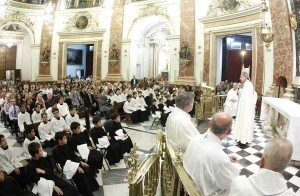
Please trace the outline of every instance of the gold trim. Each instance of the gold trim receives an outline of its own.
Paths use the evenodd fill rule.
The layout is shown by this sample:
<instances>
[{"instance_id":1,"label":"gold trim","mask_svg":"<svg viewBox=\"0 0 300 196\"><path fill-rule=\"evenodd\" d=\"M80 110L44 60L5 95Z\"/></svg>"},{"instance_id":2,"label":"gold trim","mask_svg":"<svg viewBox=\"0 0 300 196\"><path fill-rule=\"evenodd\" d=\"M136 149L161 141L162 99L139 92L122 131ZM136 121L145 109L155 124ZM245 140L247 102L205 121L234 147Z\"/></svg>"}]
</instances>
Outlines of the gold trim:
<instances>
[{"instance_id":1,"label":"gold trim","mask_svg":"<svg viewBox=\"0 0 300 196\"><path fill-rule=\"evenodd\" d=\"M19 2L12 0L11 0L8 2L9 6L19 8L31 9L38 10L44 10L45 5L44 7L44 5L36 4L25 3Z\"/></svg>"}]
</instances>

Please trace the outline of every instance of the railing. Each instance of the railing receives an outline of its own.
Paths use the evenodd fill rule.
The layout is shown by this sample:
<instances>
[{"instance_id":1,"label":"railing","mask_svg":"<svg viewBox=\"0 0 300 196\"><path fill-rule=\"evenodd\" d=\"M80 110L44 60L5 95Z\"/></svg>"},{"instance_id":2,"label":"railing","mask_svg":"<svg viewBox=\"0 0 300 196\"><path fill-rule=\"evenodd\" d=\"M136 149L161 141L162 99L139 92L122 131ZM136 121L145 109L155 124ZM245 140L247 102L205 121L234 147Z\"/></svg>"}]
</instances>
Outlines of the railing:
<instances>
[{"instance_id":1,"label":"railing","mask_svg":"<svg viewBox=\"0 0 300 196\"><path fill-rule=\"evenodd\" d=\"M206 117L210 117L217 112L224 111L224 104L226 100L226 95L215 95L211 93L213 90L213 88L209 87L206 88L202 87L201 90L202 94L199 102L195 103L195 115L196 119L202 119Z\"/></svg>"},{"instance_id":2,"label":"railing","mask_svg":"<svg viewBox=\"0 0 300 196\"><path fill-rule=\"evenodd\" d=\"M166 138L162 131L158 131L157 136L157 142L156 151L152 154L141 164L138 163L139 158L136 152L137 146L135 145L131 152L131 156L127 163L127 168L129 172L124 181L129 183L129 196L152 196L156 195L159 185L161 185L161 192L163 196L182 196L180 195L203 196L202 192L198 188L193 181L185 171L182 164L182 160L181 153L173 149L176 149L168 142L166 142Z\"/></svg>"}]
</instances>

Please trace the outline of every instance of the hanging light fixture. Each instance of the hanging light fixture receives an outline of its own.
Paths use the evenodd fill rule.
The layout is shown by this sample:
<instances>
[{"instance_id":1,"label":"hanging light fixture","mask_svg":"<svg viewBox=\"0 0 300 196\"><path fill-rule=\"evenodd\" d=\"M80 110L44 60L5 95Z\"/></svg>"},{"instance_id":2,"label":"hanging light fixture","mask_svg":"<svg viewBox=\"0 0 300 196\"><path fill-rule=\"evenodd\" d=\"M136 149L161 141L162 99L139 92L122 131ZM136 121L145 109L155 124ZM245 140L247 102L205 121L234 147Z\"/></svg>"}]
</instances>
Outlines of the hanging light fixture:
<instances>
[{"instance_id":1,"label":"hanging light fixture","mask_svg":"<svg viewBox=\"0 0 300 196\"><path fill-rule=\"evenodd\" d=\"M10 35L8 40L7 41L6 46L10 48L11 47L15 44L13 44L12 35L12 31L10 31Z\"/></svg>"},{"instance_id":2,"label":"hanging light fixture","mask_svg":"<svg viewBox=\"0 0 300 196\"><path fill-rule=\"evenodd\" d=\"M266 21L266 13L268 12L268 8L265 0L262 0L261 9L261 23L258 28L259 28L260 32L259 34L261 39L265 44L266 42L265 47L266 45L267 49L270 47L270 43L273 42L273 41L275 37L275 33L273 33L271 26L268 25Z\"/></svg>"}]
</instances>

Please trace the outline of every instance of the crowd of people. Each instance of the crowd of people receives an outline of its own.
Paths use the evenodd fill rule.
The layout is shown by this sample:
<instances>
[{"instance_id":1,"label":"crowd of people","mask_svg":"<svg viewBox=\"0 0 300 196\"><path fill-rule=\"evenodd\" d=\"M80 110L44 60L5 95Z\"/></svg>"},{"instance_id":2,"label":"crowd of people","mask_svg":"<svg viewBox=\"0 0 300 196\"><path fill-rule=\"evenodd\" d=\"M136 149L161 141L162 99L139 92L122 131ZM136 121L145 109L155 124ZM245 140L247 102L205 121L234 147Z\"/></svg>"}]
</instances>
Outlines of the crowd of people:
<instances>
[{"instance_id":1,"label":"crowd of people","mask_svg":"<svg viewBox=\"0 0 300 196\"><path fill-rule=\"evenodd\" d=\"M165 129L167 139L183 154L183 165L186 171L206 195L241 195L240 182L244 182L249 195L293 195L284 182L281 172L286 168L292 153L292 144L285 139L274 139L269 141L261 161L261 170L249 178L239 177L239 170L233 165L237 159L234 155L227 156L222 149L222 140L232 132L232 117L236 116L238 127L234 134L237 142L245 143L251 143L253 135L252 117L247 119L247 114L250 110L254 112L255 92L247 71L241 74L241 87L233 83L233 90L227 87L228 102L234 103L236 107L232 112L216 113L212 118L206 133L201 135L191 120L195 112L195 103L201 95L201 90L191 87L171 85L159 78L138 80L134 77L130 82L98 83L91 78L81 79L68 77L60 84L34 84L24 83L16 84L12 82L1 81L0 96L0 102L2 118L16 138L23 145L24 153L24 159L20 161L7 141L4 135L0 133L0 195L30 195L37 192L43 195L79 195L91 195L100 187L95 177L103 165L103 158L107 159L110 165L118 164L125 153L129 153L133 145L130 137L121 125L121 116L113 109L113 103L123 103L122 110L130 116L131 123L136 123L148 121L150 115L160 119L161 124ZM93 124L92 129L86 130L76 111L88 108L93 118ZM76 185L77 190L63 179L54 174L55 164L60 165L67 179L72 179ZM273 178L272 182L279 187L272 189L259 180ZM36 185L32 190L26 191L32 183ZM102 123L101 116L111 120ZM30 125L38 123L37 131ZM277 158L281 164L275 163Z\"/></svg>"},{"instance_id":2,"label":"crowd of people","mask_svg":"<svg viewBox=\"0 0 300 196\"><path fill-rule=\"evenodd\" d=\"M138 80L134 78L130 82L100 83L95 82L92 78L82 79L66 77L61 84L40 84L24 82L20 83L15 83L11 81L0 81L0 94L1 118L4 124L16 138L23 147L24 151L19 158L14 152L13 147L8 145L6 138L3 134L0 134L1 145L0 152L0 195L31 195L36 192L42 195L77 195L78 191L82 195L93 195L93 191L97 190L99 186L95 178L102 167L103 159L107 159L109 165L115 165L119 163L125 153L129 153L133 145L130 137L120 124L121 116L113 110L113 102L124 103L122 109L131 116L131 123L148 121L151 114L159 117L164 128L170 112L175 106L175 99L179 91L192 90L181 86L177 88L176 86L170 87L165 81L150 79ZM87 131L84 124L79 118L77 111L88 108L93 118L93 128ZM53 171L57 170L57 165L61 166L66 179L73 179L77 189L62 178L55 175ZM101 123L102 116L111 120ZM32 184L36 185L32 190L28 189Z\"/></svg>"}]
</instances>

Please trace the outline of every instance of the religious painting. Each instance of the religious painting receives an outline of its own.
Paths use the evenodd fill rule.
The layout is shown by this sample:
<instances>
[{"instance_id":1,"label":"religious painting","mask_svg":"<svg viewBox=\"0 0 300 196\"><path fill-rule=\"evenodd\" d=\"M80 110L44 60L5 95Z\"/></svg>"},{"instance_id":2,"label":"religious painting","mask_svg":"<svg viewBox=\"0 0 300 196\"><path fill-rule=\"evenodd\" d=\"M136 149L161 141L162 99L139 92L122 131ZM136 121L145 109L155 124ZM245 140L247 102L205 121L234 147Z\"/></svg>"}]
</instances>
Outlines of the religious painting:
<instances>
[{"instance_id":1,"label":"religious painting","mask_svg":"<svg viewBox=\"0 0 300 196\"><path fill-rule=\"evenodd\" d=\"M82 65L82 61L83 51L81 50L76 49L68 48L67 53L67 64L70 65Z\"/></svg>"},{"instance_id":2,"label":"religious painting","mask_svg":"<svg viewBox=\"0 0 300 196\"><path fill-rule=\"evenodd\" d=\"M240 5L239 1L237 0L220 0L220 6L223 11L230 13L237 11Z\"/></svg>"}]
</instances>

